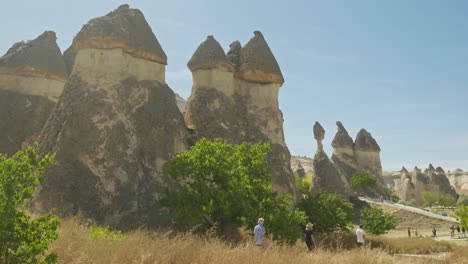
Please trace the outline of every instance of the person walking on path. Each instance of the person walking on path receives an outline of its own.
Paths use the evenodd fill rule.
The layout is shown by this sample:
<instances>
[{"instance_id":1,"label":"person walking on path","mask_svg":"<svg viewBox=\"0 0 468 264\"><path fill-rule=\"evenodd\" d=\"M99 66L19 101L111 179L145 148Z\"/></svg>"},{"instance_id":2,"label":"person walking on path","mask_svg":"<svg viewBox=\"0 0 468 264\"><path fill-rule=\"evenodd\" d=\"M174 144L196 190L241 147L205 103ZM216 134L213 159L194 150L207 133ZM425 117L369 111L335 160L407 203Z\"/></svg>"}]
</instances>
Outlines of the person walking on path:
<instances>
[{"instance_id":1,"label":"person walking on path","mask_svg":"<svg viewBox=\"0 0 468 264\"><path fill-rule=\"evenodd\" d=\"M382 195L380 198L381 203L383 204L384 202L384 197Z\"/></svg>"},{"instance_id":2,"label":"person walking on path","mask_svg":"<svg viewBox=\"0 0 468 264\"><path fill-rule=\"evenodd\" d=\"M437 238L437 231L435 227L434 227L432 231L432 233L434 238Z\"/></svg>"},{"instance_id":3,"label":"person walking on path","mask_svg":"<svg viewBox=\"0 0 468 264\"><path fill-rule=\"evenodd\" d=\"M464 237L465 235L465 228L466 227L462 226L462 233Z\"/></svg>"},{"instance_id":4,"label":"person walking on path","mask_svg":"<svg viewBox=\"0 0 468 264\"><path fill-rule=\"evenodd\" d=\"M306 228L304 232L305 236L305 241L309 251L311 251L317 246L316 243L315 239L313 235L313 228L312 230L313 224L309 222L308 224L307 222Z\"/></svg>"},{"instance_id":5,"label":"person walking on path","mask_svg":"<svg viewBox=\"0 0 468 264\"><path fill-rule=\"evenodd\" d=\"M264 221L264 219L263 218L259 218L258 221L258 225L255 226L254 231L255 244L258 246L259 246L263 247L265 243L265 237L266 231L264 225L263 227Z\"/></svg>"},{"instance_id":6,"label":"person walking on path","mask_svg":"<svg viewBox=\"0 0 468 264\"><path fill-rule=\"evenodd\" d=\"M457 236L460 237L460 230L461 232L460 226L457 225L456 229L457 231Z\"/></svg>"},{"instance_id":7,"label":"person walking on path","mask_svg":"<svg viewBox=\"0 0 468 264\"><path fill-rule=\"evenodd\" d=\"M408 234L408 237L411 237L411 229L412 228L408 227L408 232L407 230Z\"/></svg>"},{"instance_id":8,"label":"person walking on path","mask_svg":"<svg viewBox=\"0 0 468 264\"><path fill-rule=\"evenodd\" d=\"M364 246L365 246L365 233L363 229L363 225L361 224L357 230L356 229L357 243L358 247L361 248Z\"/></svg>"},{"instance_id":9,"label":"person walking on path","mask_svg":"<svg viewBox=\"0 0 468 264\"><path fill-rule=\"evenodd\" d=\"M454 236L455 227L452 225L450 228L450 235L452 239Z\"/></svg>"},{"instance_id":10,"label":"person walking on path","mask_svg":"<svg viewBox=\"0 0 468 264\"><path fill-rule=\"evenodd\" d=\"M415 237L418 237L418 229L416 227L415 232Z\"/></svg>"}]
</instances>

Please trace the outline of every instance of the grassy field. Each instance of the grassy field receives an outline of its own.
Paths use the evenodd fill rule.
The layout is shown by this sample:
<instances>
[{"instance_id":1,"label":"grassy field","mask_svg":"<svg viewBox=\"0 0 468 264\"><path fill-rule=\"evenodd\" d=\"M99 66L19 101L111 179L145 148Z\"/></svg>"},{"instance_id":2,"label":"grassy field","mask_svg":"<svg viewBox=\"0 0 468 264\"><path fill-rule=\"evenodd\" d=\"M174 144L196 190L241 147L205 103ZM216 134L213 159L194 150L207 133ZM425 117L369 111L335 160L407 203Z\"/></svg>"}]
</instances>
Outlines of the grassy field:
<instances>
[{"instance_id":1,"label":"grassy field","mask_svg":"<svg viewBox=\"0 0 468 264\"><path fill-rule=\"evenodd\" d=\"M224 242L217 239L192 235L178 235L172 232L147 232L142 230L122 235L102 236L98 233L93 235L90 227L82 224L76 219L63 220L60 229L60 238L50 246L50 250L59 253L61 263L225 263L324 263L328 264L349 263L375 264L382 263L468 263L468 247L457 247L445 242L438 242L423 238L417 241L404 238L370 237L370 242L366 249L361 250L354 248L354 239L352 235L324 238L320 239L320 248L312 253L307 252L305 244L299 241L295 246L282 246L270 244L265 248L259 248L253 245L250 240L235 245ZM418 258L399 257L394 253L422 253L427 254L436 252L454 252L450 257L443 261Z\"/></svg>"}]
</instances>

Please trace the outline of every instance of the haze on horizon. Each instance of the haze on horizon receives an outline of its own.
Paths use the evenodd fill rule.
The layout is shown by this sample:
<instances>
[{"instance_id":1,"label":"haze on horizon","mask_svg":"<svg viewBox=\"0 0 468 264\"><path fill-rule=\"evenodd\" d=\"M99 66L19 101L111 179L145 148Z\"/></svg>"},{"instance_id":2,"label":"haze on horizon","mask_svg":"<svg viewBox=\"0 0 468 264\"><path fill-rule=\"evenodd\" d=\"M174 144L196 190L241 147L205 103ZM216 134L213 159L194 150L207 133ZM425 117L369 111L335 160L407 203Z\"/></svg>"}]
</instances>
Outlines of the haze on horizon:
<instances>
[{"instance_id":1,"label":"haze on horizon","mask_svg":"<svg viewBox=\"0 0 468 264\"><path fill-rule=\"evenodd\" d=\"M468 34L466 33L468 2L455 0L450 2L430 1L376 1L366 0L357 2L343 1L305 1L287 2L239 0L235 2L207 0L186 2L178 0L168 1L91 1L67 2L55 0L36 1L16 0L3 3L4 12L0 18L0 57L16 42L35 38L45 30L52 30L57 33L59 45L63 52L83 25L92 18L106 14L125 2L143 12L168 57L167 82L173 90L185 98L190 94L192 79L186 64L198 45L209 35L213 35L227 51L230 43L237 39L244 45L253 35L254 30L262 31L282 70L285 80L279 98L284 117L285 137L291 154L313 157L316 147L311 126L318 120L326 130L324 145L328 154L333 153L330 145L336 131L335 121L341 120L353 139L361 127L369 130L382 148L381 157L384 170L397 170L403 165L410 169L416 165L425 169L430 162L447 170L458 168L468 169Z\"/></svg>"}]
</instances>

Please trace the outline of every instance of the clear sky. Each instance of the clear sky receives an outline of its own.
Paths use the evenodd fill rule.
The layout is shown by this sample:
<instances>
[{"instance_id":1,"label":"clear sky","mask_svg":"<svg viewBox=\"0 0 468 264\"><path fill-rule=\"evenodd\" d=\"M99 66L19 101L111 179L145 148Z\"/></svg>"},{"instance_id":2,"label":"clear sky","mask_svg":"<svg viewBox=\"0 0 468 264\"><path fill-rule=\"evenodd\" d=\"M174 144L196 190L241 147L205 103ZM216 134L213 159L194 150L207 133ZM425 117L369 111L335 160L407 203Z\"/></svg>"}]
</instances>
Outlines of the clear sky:
<instances>
[{"instance_id":1,"label":"clear sky","mask_svg":"<svg viewBox=\"0 0 468 264\"><path fill-rule=\"evenodd\" d=\"M191 75L185 65L198 45L209 35L214 35L226 51L233 39L245 44L253 35L254 30L261 30L282 69L285 80L279 98L285 121L284 125L286 141L292 154L313 156L317 148L311 129L315 121L319 121L327 132L324 144L330 156L332 150L330 145L336 131L335 121L341 120L353 138L361 128L367 128L382 147L381 158L385 170L399 169L403 165L411 168L415 166L426 167L430 162L445 169L468 168L468 2L462 0L440 1L418 0L300 1L251 0L143 1L126 1L130 6L142 10L168 57L167 81L174 91L187 99L191 89ZM101 1L82 0L78 1L49 0L35 1L2 1L2 14L0 18L0 54L4 53L15 42L34 38L45 30L53 30L57 33L59 45L63 51L70 45L74 36L87 21L94 17L106 14L125 2L111 0Z\"/></svg>"}]
</instances>

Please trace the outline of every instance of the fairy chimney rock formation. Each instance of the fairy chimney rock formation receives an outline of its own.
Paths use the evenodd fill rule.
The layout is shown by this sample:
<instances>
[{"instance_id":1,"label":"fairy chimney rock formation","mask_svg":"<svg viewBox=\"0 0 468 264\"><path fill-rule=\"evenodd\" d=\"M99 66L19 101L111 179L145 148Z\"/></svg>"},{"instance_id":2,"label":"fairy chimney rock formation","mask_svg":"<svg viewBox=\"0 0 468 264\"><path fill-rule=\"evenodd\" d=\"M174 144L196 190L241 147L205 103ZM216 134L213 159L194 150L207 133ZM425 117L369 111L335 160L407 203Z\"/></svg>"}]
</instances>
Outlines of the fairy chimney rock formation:
<instances>
[{"instance_id":1,"label":"fairy chimney rock formation","mask_svg":"<svg viewBox=\"0 0 468 264\"><path fill-rule=\"evenodd\" d=\"M34 40L18 42L11 47L4 56L0 57L0 152L10 155L30 144L36 139L54 107L55 103L62 92L65 83L68 77L64 61L60 50L56 43L56 34L52 31L46 31Z\"/></svg>"},{"instance_id":2,"label":"fairy chimney rock formation","mask_svg":"<svg viewBox=\"0 0 468 264\"><path fill-rule=\"evenodd\" d=\"M193 83L191 95L188 100L184 116L187 127L195 132L197 136L211 138L226 138L232 143L250 142L255 143L266 142L272 145L272 153L267 157L271 168L273 189L281 193L289 193L295 195L294 179L290 164L290 154L285 142L283 131L283 117L279 108L278 97L279 89L284 82L278 64L261 33L256 31L254 36L243 48L237 40L231 44L228 56L214 37L210 36L198 47L188 63L188 67L192 71Z\"/></svg>"},{"instance_id":3,"label":"fairy chimney rock formation","mask_svg":"<svg viewBox=\"0 0 468 264\"><path fill-rule=\"evenodd\" d=\"M323 128L320 124L321 123L315 122L313 129L314 137L316 139L318 147L318 149L323 150L323 146L322 142L324 138L325 134L325 130Z\"/></svg>"},{"instance_id":4,"label":"fairy chimney rock formation","mask_svg":"<svg viewBox=\"0 0 468 264\"><path fill-rule=\"evenodd\" d=\"M165 221L161 207L155 202L161 193L167 181L162 175L163 166L173 155L186 149L186 130L182 115L177 106L175 93L165 84L166 56L154 34L140 11L124 5L104 16L90 20L74 38L68 62L74 62L73 70L56 107L43 130L40 139L40 147L44 152L57 152L57 162L46 172L44 183L35 195L32 206L41 211L55 211L63 216L81 212L82 216L92 218L101 223L127 227L132 226L157 224Z\"/></svg>"},{"instance_id":5,"label":"fairy chimney rock formation","mask_svg":"<svg viewBox=\"0 0 468 264\"><path fill-rule=\"evenodd\" d=\"M281 84L285 82L279 66L274 56L262 34L260 31L254 31L254 37L241 49L240 56L240 62L239 69L236 75L239 78L249 82L260 83L276 83Z\"/></svg>"},{"instance_id":6,"label":"fairy chimney rock formation","mask_svg":"<svg viewBox=\"0 0 468 264\"><path fill-rule=\"evenodd\" d=\"M111 78L123 78L132 76L139 80L157 80L162 83L165 83L165 66L167 63L167 58L161 46L146 20L143 14L140 10L131 8L127 5L121 5L115 10L104 16L95 18L89 21L76 36L73 41L71 48L65 52L68 69L73 62L73 67L72 72L82 72L83 74L102 75L108 76L115 75Z\"/></svg>"},{"instance_id":7,"label":"fairy chimney rock formation","mask_svg":"<svg viewBox=\"0 0 468 264\"><path fill-rule=\"evenodd\" d=\"M339 193L348 196L350 193L349 184L344 174L340 169L340 168L333 163L323 149L322 141L325 136L325 131L320 123L316 122L313 127L314 137L317 141L317 150L313 160L314 170L311 186L311 192L314 193L326 192L333 193Z\"/></svg>"},{"instance_id":8,"label":"fairy chimney rock formation","mask_svg":"<svg viewBox=\"0 0 468 264\"><path fill-rule=\"evenodd\" d=\"M333 152L332 157L331 157L333 161L337 166L341 168L345 175L348 181L350 181L351 177L357 171L358 167L355 157L354 152L354 143L352 138L351 138L341 122L337 120L336 124L338 129L336 134L332 142Z\"/></svg>"},{"instance_id":9,"label":"fairy chimney rock formation","mask_svg":"<svg viewBox=\"0 0 468 264\"><path fill-rule=\"evenodd\" d=\"M356 160L358 166L358 170L366 171L372 175L376 176L379 181L383 183L382 176L382 167L380 157L380 148L376 141L369 132L362 128L358 133L354 145L354 152Z\"/></svg>"}]
</instances>

